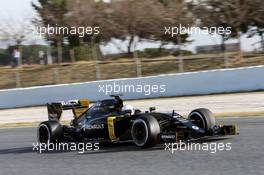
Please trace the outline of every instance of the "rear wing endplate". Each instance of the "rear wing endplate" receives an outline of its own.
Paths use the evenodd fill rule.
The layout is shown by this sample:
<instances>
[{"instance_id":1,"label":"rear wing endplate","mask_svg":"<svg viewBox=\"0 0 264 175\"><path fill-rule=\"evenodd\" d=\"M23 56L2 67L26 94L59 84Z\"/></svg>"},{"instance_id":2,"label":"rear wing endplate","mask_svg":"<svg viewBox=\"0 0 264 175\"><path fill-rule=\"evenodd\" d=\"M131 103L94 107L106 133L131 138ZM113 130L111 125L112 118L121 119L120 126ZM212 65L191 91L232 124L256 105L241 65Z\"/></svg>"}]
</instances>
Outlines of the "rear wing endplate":
<instances>
[{"instance_id":1,"label":"rear wing endplate","mask_svg":"<svg viewBox=\"0 0 264 175\"><path fill-rule=\"evenodd\" d=\"M48 116L49 120L60 120L61 117L64 110L72 110L74 117L78 119L83 113L89 109L90 101L86 99L81 99L83 100L72 100L64 102L65 101L59 102L49 103L47 104Z\"/></svg>"}]
</instances>

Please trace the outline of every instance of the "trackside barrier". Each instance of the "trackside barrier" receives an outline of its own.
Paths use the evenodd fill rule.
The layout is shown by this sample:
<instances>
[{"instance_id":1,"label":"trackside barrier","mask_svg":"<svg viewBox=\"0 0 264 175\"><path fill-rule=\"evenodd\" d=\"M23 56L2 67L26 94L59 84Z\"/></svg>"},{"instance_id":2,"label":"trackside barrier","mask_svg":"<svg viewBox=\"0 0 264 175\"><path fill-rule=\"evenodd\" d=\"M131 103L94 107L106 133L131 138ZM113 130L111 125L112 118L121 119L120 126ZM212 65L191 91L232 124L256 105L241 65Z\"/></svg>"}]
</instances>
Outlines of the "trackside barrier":
<instances>
[{"instance_id":1,"label":"trackside barrier","mask_svg":"<svg viewBox=\"0 0 264 175\"><path fill-rule=\"evenodd\" d=\"M153 92L148 95L141 93L132 92L124 94L124 99L138 99L153 98L177 96L194 95L221 93L243 92L248 91L264 90L264 66L256 66L252 67L247 67L231 69L223 69L206 71L164 75L148 77L138 78L120 79L100 81L81 83L56 85L14 89L0 90L0 109L21 107L43 105L49 102L70 100L71 99L80 99L87 98L94 102L108 97L108 94L100 92L100 86L112 85L114 84L135 86L140 85L165 85L165 92Z\"/></svg>"}]
</instances>

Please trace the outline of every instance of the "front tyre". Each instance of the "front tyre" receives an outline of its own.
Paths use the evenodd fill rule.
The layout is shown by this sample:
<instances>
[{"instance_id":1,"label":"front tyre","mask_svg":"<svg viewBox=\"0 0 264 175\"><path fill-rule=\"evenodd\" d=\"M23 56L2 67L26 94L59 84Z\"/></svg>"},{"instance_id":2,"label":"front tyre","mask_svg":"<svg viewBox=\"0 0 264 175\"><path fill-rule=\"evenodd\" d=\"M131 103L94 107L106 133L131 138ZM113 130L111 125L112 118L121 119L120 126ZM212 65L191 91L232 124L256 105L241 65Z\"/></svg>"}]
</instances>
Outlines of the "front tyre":
<instances>
[{"instance_id":1,"label":"front tyre","mask_svg":"<svg viewBox=\"0 0 264 175\"><path fill-rule=\"evenodd\" d=\"M39 143L52 143L61 142L63 139L63 129L60 123L56 121L46 121L41 123L38 128L38 139Z\"/></svg>"},{"instance_id":2,"label":"front tyre","mask_svg":"<svg viewBox=\"0 0 264 175\"><path fill-rule=\"evenodd\" d=\"M134 122L132 126L131 133L134 142L138 147L145 148L152 147L156 145L157 144L159 139L158 137L160 133L160 127L158 122L156 118L150 115L145 115L138 117Z\"/></svg>"},{"instance_id":3,"label":"front tyre","mask_svg":"<svg viewBox=\"0 0 264 175\"><path fill-rule=\"evenodd\" d=\"M191 112L188 117L189 121L190 120L199 127L203 129L207 132L214 126L215 126L215 117L214 117L212 112L209 110L205 108L199 108L201 109L196 109Z\"/></svg>"}]
</instances>

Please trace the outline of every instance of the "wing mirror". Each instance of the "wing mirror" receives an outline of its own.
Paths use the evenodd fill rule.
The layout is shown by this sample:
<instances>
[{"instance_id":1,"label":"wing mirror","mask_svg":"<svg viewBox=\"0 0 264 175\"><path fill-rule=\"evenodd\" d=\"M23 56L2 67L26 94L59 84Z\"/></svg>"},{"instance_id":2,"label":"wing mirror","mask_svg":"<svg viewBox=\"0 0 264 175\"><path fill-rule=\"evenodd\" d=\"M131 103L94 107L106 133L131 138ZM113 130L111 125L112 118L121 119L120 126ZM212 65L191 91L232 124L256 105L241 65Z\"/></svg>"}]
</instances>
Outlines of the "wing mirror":
<instances>
[{"instance_id":1,"label":"wing mirror","mask_svg":"<svg viewBox=\"0 0 264 175\"><path fill-rule=\"evenodd\" d=\"M156 108L154 107L150 107L149 109L150 113L156 111Z\"/></svg>"}]
</instances>

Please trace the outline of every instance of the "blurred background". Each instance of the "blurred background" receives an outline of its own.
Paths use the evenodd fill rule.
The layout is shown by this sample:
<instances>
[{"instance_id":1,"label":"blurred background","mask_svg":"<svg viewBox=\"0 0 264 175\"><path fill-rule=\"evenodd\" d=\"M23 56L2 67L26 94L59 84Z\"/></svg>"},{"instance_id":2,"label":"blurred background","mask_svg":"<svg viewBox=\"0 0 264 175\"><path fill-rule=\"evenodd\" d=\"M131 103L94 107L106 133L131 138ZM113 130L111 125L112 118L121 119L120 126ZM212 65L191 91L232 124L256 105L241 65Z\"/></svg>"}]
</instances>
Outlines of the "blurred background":
<instances>
[{"instance_id":1,"label":"blurred background","mask_svg":"<svg viewBox=\"0 0 264 175\"><path fill-rule=\"evenodd\" d=\"M68 83L83 82L99 80L147 76L174 73L259 65L264 65L264 0L258 0L159 0L111 0L106 1L94 0L10 0L0 2L0 89L4 89ZM58 33L41 35L35 30L46 26L61 27L89 27L93 28L98 27L100 32L96 35L94 32L81 36L77 33ZM225 32L216 35L213 30L208 33L189 33L170 35L166 33L165 28L180 26L185 27L199 27L202 31L205 27L212 28L230 28L231 33Z\"/></svg>"}]
</instances>

